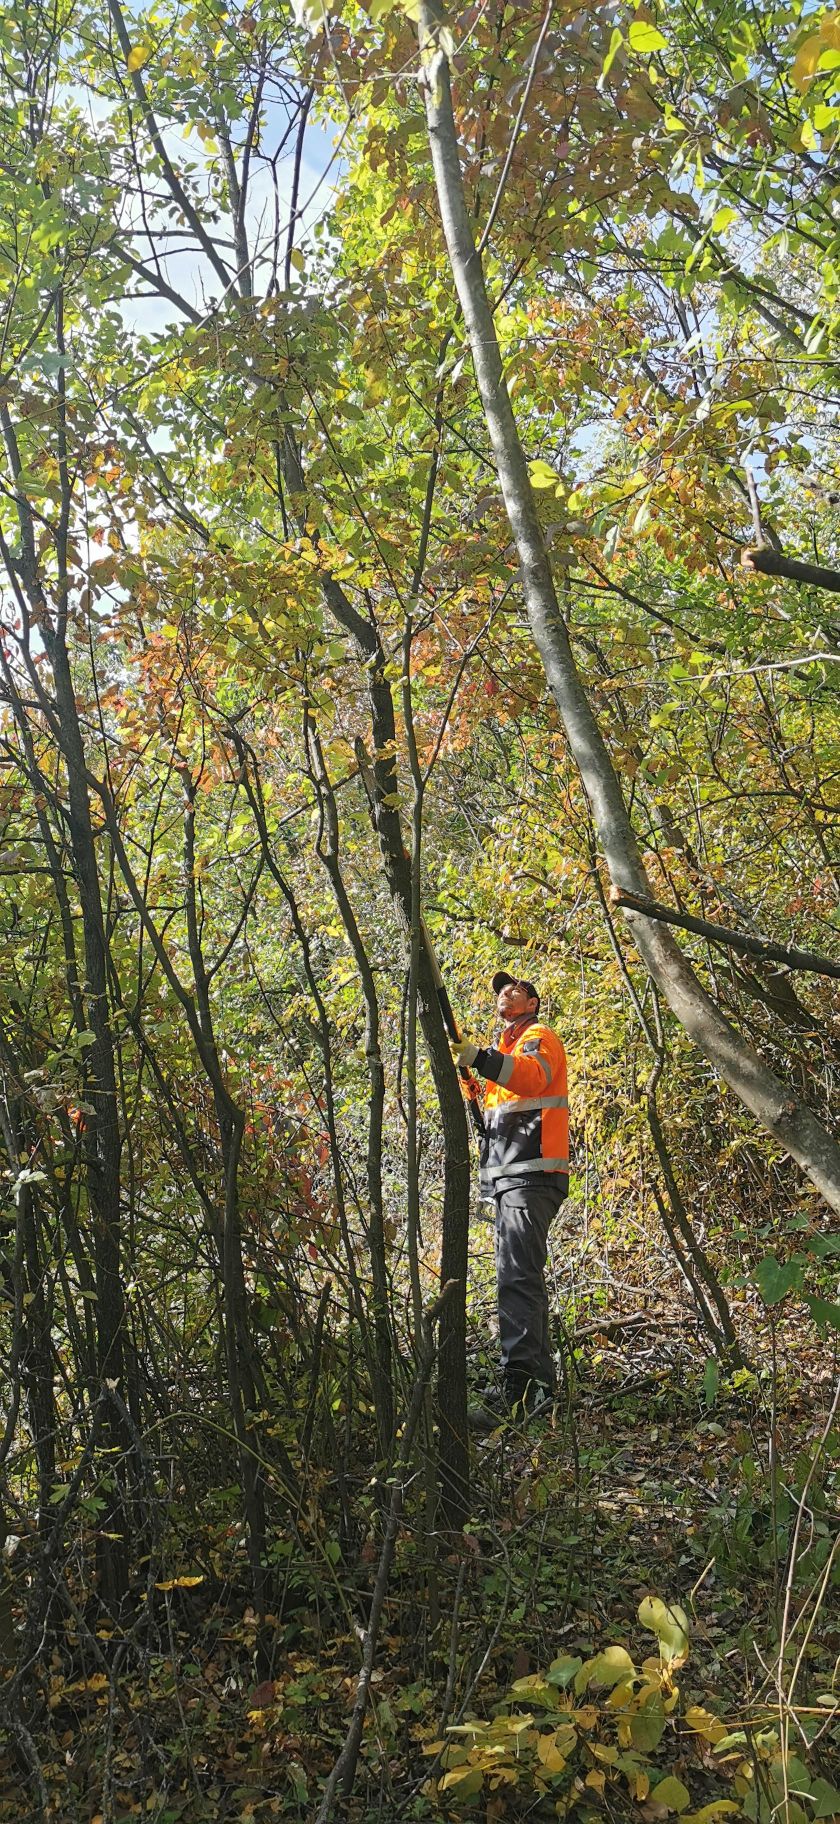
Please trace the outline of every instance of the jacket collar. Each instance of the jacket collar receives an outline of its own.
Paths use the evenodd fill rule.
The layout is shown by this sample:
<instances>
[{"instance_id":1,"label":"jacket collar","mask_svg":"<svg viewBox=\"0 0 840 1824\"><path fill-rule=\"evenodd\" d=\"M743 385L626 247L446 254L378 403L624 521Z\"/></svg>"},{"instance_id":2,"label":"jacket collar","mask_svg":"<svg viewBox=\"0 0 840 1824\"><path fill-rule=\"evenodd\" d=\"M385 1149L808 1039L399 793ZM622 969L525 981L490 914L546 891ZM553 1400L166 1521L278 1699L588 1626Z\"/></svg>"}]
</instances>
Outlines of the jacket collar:
<instances>
[{"instance_id":1,"label":"jacket collar","mask_svg":"<svg viewBox=\"0 0 840 1824\"><path fill-rule=\"evenodd\" d=\"M530 1025L536 1022L537 1015L525 1014L504 1028L500 1041L500 1049L507 1051L512 1050L519 1038Z\"/></svg>"}]
</instances>

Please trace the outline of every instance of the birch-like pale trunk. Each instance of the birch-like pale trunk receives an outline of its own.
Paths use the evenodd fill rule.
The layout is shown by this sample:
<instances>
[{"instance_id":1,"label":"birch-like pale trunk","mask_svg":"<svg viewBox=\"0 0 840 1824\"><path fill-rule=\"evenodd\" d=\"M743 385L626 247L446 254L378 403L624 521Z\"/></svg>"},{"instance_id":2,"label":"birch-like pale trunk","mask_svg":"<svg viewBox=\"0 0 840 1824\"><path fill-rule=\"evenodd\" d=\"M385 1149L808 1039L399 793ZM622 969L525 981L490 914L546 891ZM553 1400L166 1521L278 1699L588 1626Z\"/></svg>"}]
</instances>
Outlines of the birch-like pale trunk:
<instances>
[{"instance_id":1,"label":"birch-like pale trunk","mask_svg":"<svg viewBox=\"0 0 840 1824\"><path fill-rule=\"evenodd\" d=\"M448 54L441 44L442 15L436 0L421 0L419 27L426 118L440 214L453 277L468 335L474 368L505 507L518 554L524 602L549 685L591 805L600 844L613 885L637 896L654 898L613 763L579 675L558 600L547 549L509 394L482 267L466 205L452 100ZM811 1110L771 1070L719 1010L698 979L668 928L627 909L625 918L646 968L683 1028L736 1095L785 1151L794 1157L832 1208L840 1214L840 1146Z\"/></svg>"}]
</instances>

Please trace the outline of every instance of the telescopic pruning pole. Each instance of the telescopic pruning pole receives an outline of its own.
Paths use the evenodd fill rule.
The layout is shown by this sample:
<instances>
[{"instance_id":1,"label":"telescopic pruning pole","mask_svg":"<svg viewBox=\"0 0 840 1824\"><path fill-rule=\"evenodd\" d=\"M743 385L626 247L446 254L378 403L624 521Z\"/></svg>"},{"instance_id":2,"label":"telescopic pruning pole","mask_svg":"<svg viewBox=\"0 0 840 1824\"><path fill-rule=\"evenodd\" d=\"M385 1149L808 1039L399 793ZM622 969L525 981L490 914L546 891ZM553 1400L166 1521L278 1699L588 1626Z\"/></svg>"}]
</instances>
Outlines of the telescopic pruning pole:
<instances>
[{"instance_id":1,"label":"telescopic pruning pole","mask_svg":"<svg viewBox=\"0 0 840 1824\"><path fill-rule=\"evenodd\" d=\"M461 1037L436 955L425 921L421 918L422 934L430 962L441 1012L449 1038L456 1044ZM480 1103L481 1092L479 1082L468 1068L459 1066L458 1070L471 1121L477 1136L484 1137L485 1126Z\"/></svg>"}]
</instances>

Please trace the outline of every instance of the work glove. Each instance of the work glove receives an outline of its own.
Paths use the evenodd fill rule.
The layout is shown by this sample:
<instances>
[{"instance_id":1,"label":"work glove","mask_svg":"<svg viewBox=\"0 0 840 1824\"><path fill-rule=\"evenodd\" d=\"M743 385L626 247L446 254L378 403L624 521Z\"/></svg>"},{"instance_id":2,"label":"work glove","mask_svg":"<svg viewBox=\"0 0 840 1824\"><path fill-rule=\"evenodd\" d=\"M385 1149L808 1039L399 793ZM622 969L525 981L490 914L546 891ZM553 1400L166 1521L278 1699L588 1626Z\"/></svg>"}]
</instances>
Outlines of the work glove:
<instances>
[{"instance_id":1,"label":"work glove","mask_svg":"<svg viewBox=\"0 0 840 1824\"><path fill-rule=\"evenodd\" d=\"M458 1069L470 1068L476 1061L480 1048L472 1041L462 1038L457 1041L450 1041L450 1049L453 1061Z\"/></svg>"}]
</instances>

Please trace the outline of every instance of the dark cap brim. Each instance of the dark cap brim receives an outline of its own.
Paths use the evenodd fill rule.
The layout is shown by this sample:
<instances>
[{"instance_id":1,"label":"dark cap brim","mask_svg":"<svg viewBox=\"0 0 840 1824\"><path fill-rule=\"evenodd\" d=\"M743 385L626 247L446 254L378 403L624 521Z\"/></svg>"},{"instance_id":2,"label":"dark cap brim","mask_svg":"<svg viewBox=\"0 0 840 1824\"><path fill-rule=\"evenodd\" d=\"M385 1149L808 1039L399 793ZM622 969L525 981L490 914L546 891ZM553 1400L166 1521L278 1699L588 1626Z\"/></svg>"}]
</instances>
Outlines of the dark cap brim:
<instances>
[{"instance_id":1,"label":"dark cap brim","mask_svg":"<svg viewBox=\"0 0 840 1824\"><path fill-rule=\"evenodd\" d=\"M512 976L509 972L501 970L496 972L492 978L492 985L493 991L497 996L507 985L515 985L523 988L531 998L535 1000L539 1010L540 1000L539 991L533 983L525 979Z\"/></svg>"}]
</instances>

